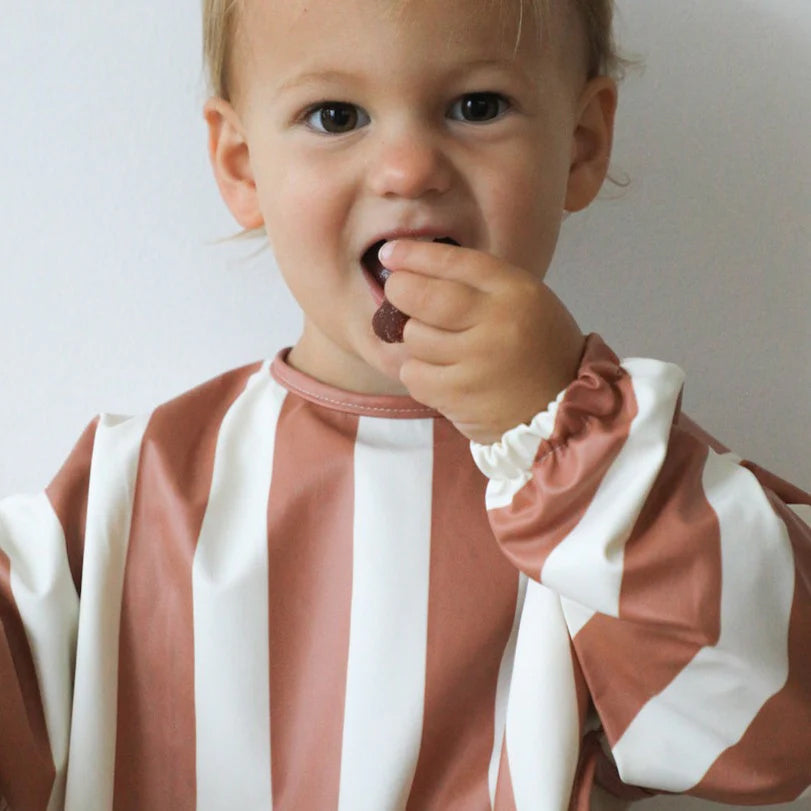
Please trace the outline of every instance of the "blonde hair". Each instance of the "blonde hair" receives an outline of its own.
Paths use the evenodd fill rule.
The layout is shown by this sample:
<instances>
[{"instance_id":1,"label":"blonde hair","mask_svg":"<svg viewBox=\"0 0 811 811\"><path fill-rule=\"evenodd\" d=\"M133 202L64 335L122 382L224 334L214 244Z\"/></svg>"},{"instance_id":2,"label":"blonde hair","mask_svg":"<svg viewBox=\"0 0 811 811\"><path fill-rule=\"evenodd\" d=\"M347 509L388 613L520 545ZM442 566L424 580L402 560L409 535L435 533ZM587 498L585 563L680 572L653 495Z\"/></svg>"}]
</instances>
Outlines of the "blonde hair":
<instances>
[{"instance_id":1,"label":"blonde hair","mask_svg":"<svg viewBox=\"0 0 811 811\"><path fill-rule=\"evenodd\" d=\"M234 54L240 23L240 8L246 0L202 0L203 28L203 59L208 94L231 102L235 89ZM613 33L614 0L568 0L581 19L585 34L587 49L587 71L589 79L599 75L608 75L619 81L623 78L626 68L635 63L619 55ZM553 0L495 0L500 3L521 2L521 18L517 37L520 37L524 6L527 1L536 19L541 19ZM216 241L217 243L267 237L266 228L262 227L244 230L235 235ZM608 178L617 185L626 185L614 179Z\"/></svg>"}]
</instances>

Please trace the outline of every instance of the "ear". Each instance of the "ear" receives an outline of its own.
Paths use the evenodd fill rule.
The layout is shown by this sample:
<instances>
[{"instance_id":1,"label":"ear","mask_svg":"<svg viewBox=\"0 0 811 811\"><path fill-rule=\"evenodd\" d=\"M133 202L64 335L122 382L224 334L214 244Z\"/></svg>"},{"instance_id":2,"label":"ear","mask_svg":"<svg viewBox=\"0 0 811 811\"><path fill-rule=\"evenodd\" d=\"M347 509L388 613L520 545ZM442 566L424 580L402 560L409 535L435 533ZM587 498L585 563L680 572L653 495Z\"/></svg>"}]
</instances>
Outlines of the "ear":
<instances>
[{"instance_id":1,"label":"ear","mask_svg":"<svg viewBox=\"0 0 811 811\"><path fill-rule=\"evenodd\" d=\"M206 102L203 111L209 133L209 155L215 178L224 201L239 224L246 229L260 228L264 222L250 162L249 148L240 119L231 104L221 98L213 97Z\"/></svg>"},{"instance_id":2,"label":"ear","mask_svg":"<svg viewBox=\"0 0 811 811\"><path fill-rule=\"evenodd\" d=\"M614 122L618 96L616 83L609 77L601 76L588 81L580 96L575 130L573 134L570 170L564 208L567 212L575 212L586 208L598 194L608 172L613 142Z\"/></svg>"}]
</instances>

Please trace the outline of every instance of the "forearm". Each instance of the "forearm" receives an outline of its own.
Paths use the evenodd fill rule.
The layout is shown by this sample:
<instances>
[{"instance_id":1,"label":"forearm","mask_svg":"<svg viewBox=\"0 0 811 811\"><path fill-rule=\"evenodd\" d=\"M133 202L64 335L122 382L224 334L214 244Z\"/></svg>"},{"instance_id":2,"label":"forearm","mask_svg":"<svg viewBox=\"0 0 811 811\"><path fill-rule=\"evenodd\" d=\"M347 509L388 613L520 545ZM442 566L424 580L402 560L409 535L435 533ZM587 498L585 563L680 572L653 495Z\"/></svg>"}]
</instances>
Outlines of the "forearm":
<instances>
[{"instance_id":1,"label":"forearm","mask_svg":"<svg viewBox=\"0 0 811 811\"><path fill-rule=\"evenodd\" d=\"M795 798L811 781L811 743L806 722L794 737L777 733L809 715L811 667L800 640L810 629L811 530L783 500L809 503L808 495L709 446L699 430L679 414L682 374L674 365L644 360L620 362L592 336L578 378L531 428L518 430L498 446L474 446L474 456L491 479L488 494L489 519L506 555L523 571L559 593L570 633L619 769L625 782L728 800L774 801Z\"/></svg>"}]
</instances>

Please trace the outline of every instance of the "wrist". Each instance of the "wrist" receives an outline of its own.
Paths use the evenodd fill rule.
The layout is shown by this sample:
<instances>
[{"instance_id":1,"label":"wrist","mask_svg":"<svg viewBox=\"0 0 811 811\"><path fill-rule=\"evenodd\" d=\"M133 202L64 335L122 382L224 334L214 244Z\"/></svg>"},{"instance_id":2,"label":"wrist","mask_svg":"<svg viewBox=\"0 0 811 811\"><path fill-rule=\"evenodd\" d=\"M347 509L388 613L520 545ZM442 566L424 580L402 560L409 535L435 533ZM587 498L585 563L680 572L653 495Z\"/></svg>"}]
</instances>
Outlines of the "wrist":
<instances>
[{"instance_id":1,"label":"wrist","mask_svg":"<svg viewBox=\"0 0 811 811\"><path fill-rule=\"evenodd\" d=\"M471 449L477 465L490 478L509 479L528 471L537 457L540 446L551 442L562 446L571 435L581 430L592 408L596 413L612 409L618 395L614 390L617 376L623 374L618 359L596 334L583 337L582 348L578 350L577 363L570 377L566 377L558 390L528 419L521 422L515 421L500 434L471 442Z\"/></svg>"}]
</instances>

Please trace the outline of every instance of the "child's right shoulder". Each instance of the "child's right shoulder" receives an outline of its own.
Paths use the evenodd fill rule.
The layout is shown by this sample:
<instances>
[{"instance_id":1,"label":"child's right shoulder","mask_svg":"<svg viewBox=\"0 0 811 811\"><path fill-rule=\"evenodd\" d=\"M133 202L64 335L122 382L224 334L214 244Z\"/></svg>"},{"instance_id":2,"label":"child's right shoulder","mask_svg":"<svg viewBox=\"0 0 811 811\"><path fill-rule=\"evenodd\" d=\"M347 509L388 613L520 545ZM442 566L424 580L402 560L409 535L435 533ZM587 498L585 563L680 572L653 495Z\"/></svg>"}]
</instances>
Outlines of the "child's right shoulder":
<instances>
[{"instance_id":1,"label":"child's right shoulder","mask_svg":"<svg viewBox=\"0 0 811 811\"><path fill-rule=\"evenodd\" d=\"M164 402L148 412L137 415L123 415L103 412L94 417L85 428L63 465L45 491L58 514L70 504L81 504L94 494L88 492L92 479L96 490L105 490L107 497L121 496L130 497L140 468L145 465L155 472L161 468L192 476L195 465L212 454L223 418L253 377L270 379L267 361L258 361L222 373ZM119 487L110 486L117 480Z\"/></svg>"}]
</instances>

